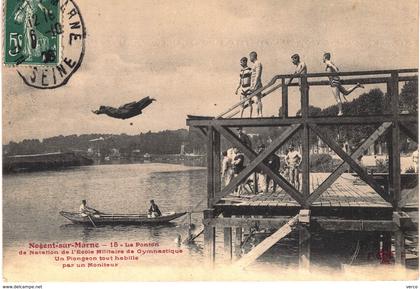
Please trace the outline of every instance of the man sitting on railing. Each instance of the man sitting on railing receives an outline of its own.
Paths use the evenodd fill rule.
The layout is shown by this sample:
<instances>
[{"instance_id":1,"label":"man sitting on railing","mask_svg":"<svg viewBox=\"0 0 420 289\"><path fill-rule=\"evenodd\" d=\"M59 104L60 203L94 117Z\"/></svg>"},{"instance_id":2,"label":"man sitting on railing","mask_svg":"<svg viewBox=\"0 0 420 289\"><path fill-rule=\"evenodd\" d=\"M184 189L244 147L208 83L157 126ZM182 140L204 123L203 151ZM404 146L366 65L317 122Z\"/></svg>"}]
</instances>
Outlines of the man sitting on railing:
<instances>
[{"instance_id":1,"label":"man sitting on railing","mask_svg":"<svg viewBox=\"0 0 420 289\"><path fill-rule=\"evenodd\" d=\"M360 83L358 83L354 86L348 90L341 84L340 77L337 75L332 75L334 76L329 76L330 86L332 87L332 91L338 106L339 112L338 111L338 116L342 116L343 115L342 108L342 102L340 92L342 93L345 101L347 101L346 97L345 96L349 94L359 87L364 88ZM331 61L331 54L329 53L324 53L323 57L323 61L326 65L325 70L332 73L338 73L339 71L338 67Z\"/></svg>"},{"instance_id":2,"label":"man sitting on railing","mask_svg":"<svg viewBox=\"0 0 420 289\"><path fill-rule=\"evenodd\" d=\"M257 57L257 53L253 50L249 55L250 60L253 64L251 68L251 92L254 92L262 87L262 64L258 61ZM257 117L262 117L262 104L261 99L262 95L263 94L259 93L255 96L255 102L257 105Z\"/></svg>"},{"instance_id":3,"label":"man sitting on railing","mask_svg":"<svg viewBox=\"0 0 420 289\"><path fill-rule=\"evenodd\" d=\"M247 63L248 59L246 57L242 57L240 61L241 68L240 75L240 81L235 93L237 95L240 88L241 88L241 92L240 99L241 101L251 94L251 76L252 72L250 67L248 67ZM253 108L252 104L252 100L248 100L250 101L247 101L242 104L241 117L242 119L245 108L249 106L250 110L250 119L252 116Z\"/></svg>"}]
</instances>

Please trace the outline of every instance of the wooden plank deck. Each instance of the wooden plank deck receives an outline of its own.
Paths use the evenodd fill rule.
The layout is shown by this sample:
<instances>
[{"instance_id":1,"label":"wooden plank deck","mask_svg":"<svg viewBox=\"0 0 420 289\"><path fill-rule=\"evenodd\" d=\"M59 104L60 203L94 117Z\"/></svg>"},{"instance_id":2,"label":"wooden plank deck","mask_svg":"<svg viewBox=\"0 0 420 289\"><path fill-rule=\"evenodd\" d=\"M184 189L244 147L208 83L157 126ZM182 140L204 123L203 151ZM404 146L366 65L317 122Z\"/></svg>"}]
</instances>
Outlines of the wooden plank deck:
<instances>
[{"instance_id":1,"label":"wooden plank deck","mask_svg":"<svg viewBox=\"0 0 420 289\"><path fill-rule=\"evenodd\" d=\"M392 208L391 204L382 199L372 188L356 177L346 172L312 204L312 207L317 207L374 208ZM299 204L281 189L278 186L276 192L269 191L268 193L253 195L248 194L239 197L235 197L230 195L222 199L218 206L224 206L257 207L299 207ZM310 173L310 188L311 192L323 182L328 176L328 173Z\"/></svg>"}]
</instances>

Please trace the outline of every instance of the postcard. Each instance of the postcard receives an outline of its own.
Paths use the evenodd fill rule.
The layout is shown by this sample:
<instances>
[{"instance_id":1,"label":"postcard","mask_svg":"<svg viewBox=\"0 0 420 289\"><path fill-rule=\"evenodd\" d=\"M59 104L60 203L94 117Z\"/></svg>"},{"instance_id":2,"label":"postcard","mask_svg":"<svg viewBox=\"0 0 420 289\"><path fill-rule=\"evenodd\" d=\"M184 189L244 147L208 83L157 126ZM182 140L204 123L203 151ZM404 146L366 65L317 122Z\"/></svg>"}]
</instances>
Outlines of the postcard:
<instances>
[{"instance_id":1,"label":"postcard","mask_svg":"<svg viewBox=\"0 0 420 289\"><path fill-rule=\"evenodd\" d=\"M365 0L263 1L181 1L18 0L3 0L3 47L2 92L3 132L2 219L3 283L10 287L25 282L38 286L44 282L242 281L406 281L407 286L417 286L418 264L418 50L419 41L418 1Z\"/></svg>"}]
</instances>

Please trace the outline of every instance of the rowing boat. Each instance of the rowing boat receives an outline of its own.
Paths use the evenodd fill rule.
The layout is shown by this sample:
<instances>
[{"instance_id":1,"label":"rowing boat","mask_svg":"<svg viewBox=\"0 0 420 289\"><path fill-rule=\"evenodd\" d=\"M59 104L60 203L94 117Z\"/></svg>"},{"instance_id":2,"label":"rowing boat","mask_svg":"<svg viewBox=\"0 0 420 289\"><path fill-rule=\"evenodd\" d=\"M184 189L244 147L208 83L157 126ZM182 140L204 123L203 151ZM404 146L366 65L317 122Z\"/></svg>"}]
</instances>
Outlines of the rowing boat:
<instances>
[{"instance_id":1,"label":"rowing boat","mask_svg":"<svg viewBox=\"0 0 420 289\"><path fill-rule=\"evenodd\" d=\"M60 215L66 218L72 222L76 224L96 225L137 225L152 224L150 225L158 224L167 223L187 213L184 212L179 213L171 212L165 213L158 217L150 217L146 214L104 214L106 213L86 215L76 212L72 212L60 211Z\"/></svg>"}]
</instances>

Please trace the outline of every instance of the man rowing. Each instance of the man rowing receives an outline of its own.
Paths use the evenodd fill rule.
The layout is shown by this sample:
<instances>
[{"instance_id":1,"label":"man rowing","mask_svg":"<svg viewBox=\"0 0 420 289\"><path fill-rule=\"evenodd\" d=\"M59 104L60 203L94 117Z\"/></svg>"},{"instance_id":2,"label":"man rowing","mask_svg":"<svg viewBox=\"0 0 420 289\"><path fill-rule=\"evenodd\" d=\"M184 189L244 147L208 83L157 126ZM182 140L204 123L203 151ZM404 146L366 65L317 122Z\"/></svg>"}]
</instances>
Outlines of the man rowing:
<instances>
[{"instance_id":1,"label":"man rowing","mask_svg":"<svg viewBox=\"0 0 420 289\"><path fill-rule=\"evenodd\" d=\"M82 214L90 215L95 214L99 214L101 213L97 210L93 208L87 206L87 202L86 200L82 200L82 202L79 208L79 212Z\"/></svg>"}]
</instances>

